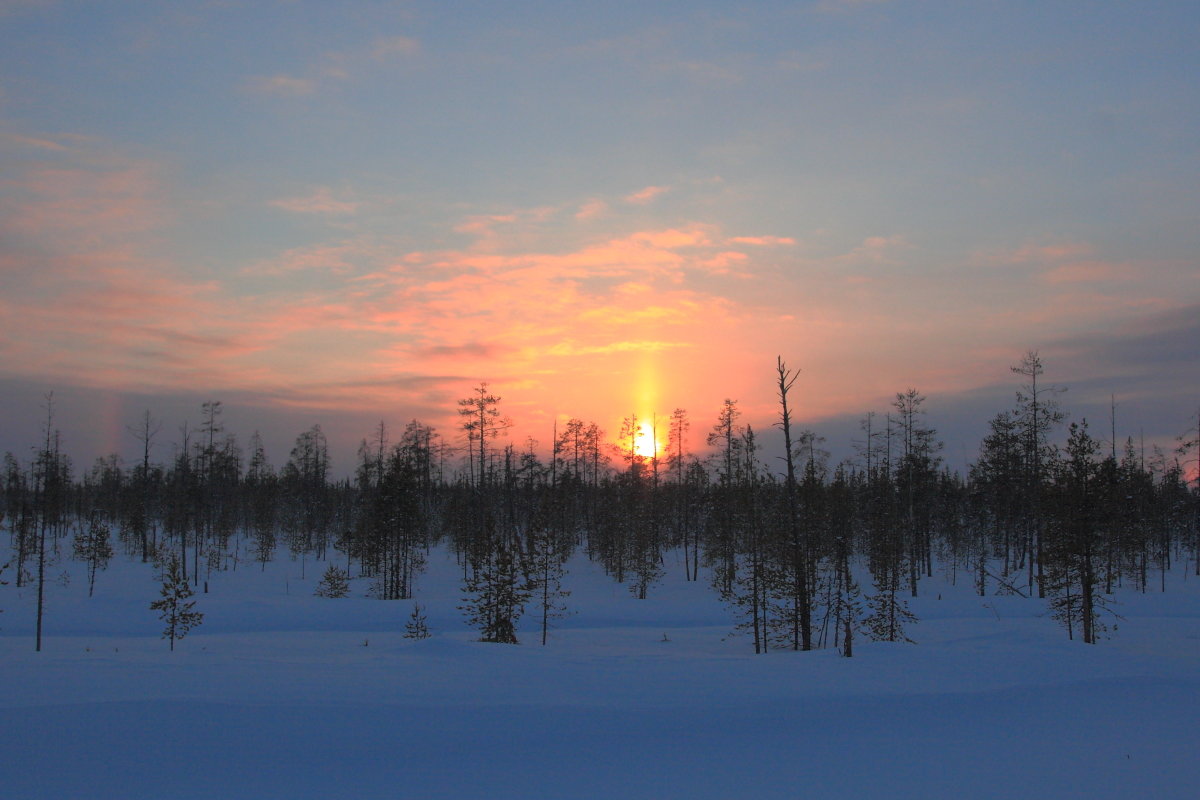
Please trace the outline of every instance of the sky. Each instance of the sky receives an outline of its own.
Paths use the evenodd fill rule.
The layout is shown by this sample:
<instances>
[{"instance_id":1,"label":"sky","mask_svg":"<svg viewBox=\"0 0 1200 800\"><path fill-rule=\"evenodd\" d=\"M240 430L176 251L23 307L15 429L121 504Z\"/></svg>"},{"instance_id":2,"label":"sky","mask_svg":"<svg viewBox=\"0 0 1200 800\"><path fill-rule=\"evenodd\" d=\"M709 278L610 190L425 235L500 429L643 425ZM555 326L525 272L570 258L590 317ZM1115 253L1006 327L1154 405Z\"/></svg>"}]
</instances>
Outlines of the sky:
<instances>
[{"instance_id":1,"label":"sky","mask_svg":"<svg viewBox=\"0 0 1200 800\"><path fill-rule=\"evenodd\" d=\"M689 412L697 450L726 398L737 399L745 421L764 431L774 422L776 357L800 371L793 398L797 421L847 449L864 412L885 413L895 393L917 387L954 463L970 459L992 415L1011 406L1021 379L1008 368L1037 349L1066 409L1106 433L1115 400L1119 435L1166 444L1196 422L1200 385L1200 9L1195 2L823 0L780 2L182 2L0 0L0 397L5 398L0 448L27 454L54 391L56 424L77 461L139 448L127 429L149 408L162 423L160 458L207 399L223 401L227 427L244 438L259 428L279 464L298 433L319 422L345 471L358 441L383 419L396 431L416 417L456 440L456 402L485 380L512 421L511 442L549 442L556 422L579 416L615 435L623 417Z\"/></svg>"}]
</instances>

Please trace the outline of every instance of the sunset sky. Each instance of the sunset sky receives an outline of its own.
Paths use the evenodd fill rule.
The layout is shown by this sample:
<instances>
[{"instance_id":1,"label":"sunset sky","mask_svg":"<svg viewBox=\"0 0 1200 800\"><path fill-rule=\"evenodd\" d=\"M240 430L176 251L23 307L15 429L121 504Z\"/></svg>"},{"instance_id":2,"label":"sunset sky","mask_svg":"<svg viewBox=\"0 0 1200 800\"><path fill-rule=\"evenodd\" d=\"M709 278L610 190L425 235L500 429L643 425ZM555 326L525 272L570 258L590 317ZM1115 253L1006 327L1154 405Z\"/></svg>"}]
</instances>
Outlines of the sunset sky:
<instances>
[{"instance_id":1,"label":"sunset sky","mask_svg":"<svg viewBox=\"0 0 1200 800\"><path fill-rule=\"evenodd\" d=\"M554 420L576 415L615 434L624 415L690 411L696 447L728 396L759 429L772 423L775 356L802 370L795 392L798 421L846 448L857 418L911 386L921 390L953 462L972 454L988 418L1010 405L1020 379L1008 370L1030 348L1041 351L1049 381L1070 387L1062 405L1107 434L1110 397L1117 398L1119 433L1165 443L1195 423L1200 386L1200 7L1194 2L815 0L808 2L93 2L0 0L0 394L5 400L0 446L26 456L41 421L41 396L54 389L65 440L78 460L137 449L126 430L147 407L163 420L160 459L205 399L223 400L228 427L244 439L259 427L278 465L298 432L321 422L343 472L372 424L421 418L453 437L455 400L487 380L515 425L511 438L549 441Z\"/></svg>"}]
</instances>

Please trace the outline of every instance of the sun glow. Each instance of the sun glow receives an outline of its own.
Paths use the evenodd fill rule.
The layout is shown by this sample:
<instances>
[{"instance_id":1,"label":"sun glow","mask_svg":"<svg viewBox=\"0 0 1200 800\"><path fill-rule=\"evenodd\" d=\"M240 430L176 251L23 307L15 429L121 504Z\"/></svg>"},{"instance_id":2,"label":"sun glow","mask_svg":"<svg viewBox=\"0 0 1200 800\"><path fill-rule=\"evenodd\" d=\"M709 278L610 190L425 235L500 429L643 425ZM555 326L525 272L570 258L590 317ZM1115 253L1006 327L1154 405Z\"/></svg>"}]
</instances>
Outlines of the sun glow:
<instances>
[{"instance_id":1,"label":"sun glow","mask_svg":"<svg viewBox=\"0 0 1200 800\"><path fill-rule=\"evenodd\" d=\"M639 456L647 459L656 458L661 449L658 446L655 438L653 426L648 422L642 422L635 438L634 447L635 453Z\"/></svg>"}]
</instances>

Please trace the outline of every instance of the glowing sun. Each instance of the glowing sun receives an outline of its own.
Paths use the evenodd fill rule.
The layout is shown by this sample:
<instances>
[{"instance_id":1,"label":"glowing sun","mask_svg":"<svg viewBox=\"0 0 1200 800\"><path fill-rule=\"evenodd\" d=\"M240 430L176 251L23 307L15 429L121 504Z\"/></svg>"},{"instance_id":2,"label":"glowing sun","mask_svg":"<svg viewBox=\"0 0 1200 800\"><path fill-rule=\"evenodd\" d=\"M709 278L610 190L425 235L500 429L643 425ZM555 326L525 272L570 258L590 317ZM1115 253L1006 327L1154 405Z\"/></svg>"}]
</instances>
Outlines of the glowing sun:
<instances>
[{"instance_id":1,"label":"glowing sun","mask_svg":"<svg viewBox=\"0 0 1200 800\"><path fill-rule=\"evenodd\" d=\"M650 423L646 422L641 422L634 444L634 449L637 455L643 458L649 459L657 457L658 447L655 438L653 429Z\"/></svg>"}]
</instances>

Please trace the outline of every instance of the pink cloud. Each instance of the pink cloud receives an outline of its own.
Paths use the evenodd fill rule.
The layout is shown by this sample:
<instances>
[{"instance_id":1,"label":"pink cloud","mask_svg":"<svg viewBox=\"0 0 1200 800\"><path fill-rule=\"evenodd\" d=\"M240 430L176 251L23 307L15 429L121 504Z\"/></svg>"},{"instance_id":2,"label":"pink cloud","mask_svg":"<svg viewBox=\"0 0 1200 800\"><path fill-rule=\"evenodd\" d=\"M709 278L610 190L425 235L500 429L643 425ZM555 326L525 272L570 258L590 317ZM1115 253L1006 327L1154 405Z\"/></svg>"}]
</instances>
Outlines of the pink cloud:
<instances>
[{"instance_id":1,"label":"pink cloud","mask_svg":"<svg viewBox=\"0 0 1200 800\"><path fill-rule=\"evenodd\" d=\"M748 255L744 253L731 251L726 251L717 254L713 257L700 262L700 266L718 275L747 275L742 269L747 266L750 260Z\"/></svg>"},{"instance_id":2,"label":"pink cloud","mask_svg":"<svg viewBox=\"0 0 1200 800\"><path fill-rule=\"evenodd\" d=\"M580 220L584 220L595 219L603 216L609 211L609 206L604 200L594 199L583 204L574 215L575 219Z\"/></svg>"},{"instance_id":3,"label":"pink cloud","mask_svg":"<svg viewBox=\"0 0 1200 800\"><path fill-rule=\"evenodd\" d=\"M1134 280L1145 271L1134 264L1097 261L1076 261L1058 266L1046 272L1041 276L1043 281L1053 285Z\"/></svg>"},{"instance_id":4,"label":"pink cloud","mask_svg":"<svg viewBox=\"0 0 1200 800\"><path fill-rule=\"evenodd\" d=\"M0 139L17 145L58 152L64 152L69 150L70 148L58 142L46 137L32 137L13 134L0 134Z\"/></svg>"},{"instance_id":5,"label":"pink cloud","mask_svg":"<svg viewBox=\"0 0 1200 800\"><path fill-rule=\"evenodd\" d=\"M731 238L727 241L732 244L742 244L756 246L788 246L796 244L796 239L789 237L763 236L744 236Z\"/></svg>"},{"instance_id":6,"label":"pink cloud","mask_svg":"<svg viewBox=\"0 0 1200 800\"><path fill-rule=\"evenodd\" d=\"M637 205L644 205L649 203L659 196L669 191L671 187L655 186L648 186L640 190L624 197L625 202Z\"/></svg>"},{"instance_id":7,"label":"pink cloud","mask_svg":"<svg viewBox=\"0 0 1200 800\"><path fill-rule=\"evenodd\" d=\"M642 242L651 247L669 250L685 247L692 247L709 245L709 238L704 228L700 226L696 226L690 229L682 230L673 228L659 231L646 231L635 233L629 238L633 241Z\"/></svg>"},{"instance_id":8,"label":"pink cloud","mask_svg":"<svg viewBox=\"0 0 1200 800\"><path fill-rule=\"evenodd\" d=\"M265 275L281 275L294 272L309 271L319 271L334 274L348 274L356 270L354 259L369 254L369 250L358 243L345 242L334 245L321 245L291 249L270 260L258 263L243 269L242 274Z\"/></svg>"},{"instance_id":9,"label":"pink cloud","mask_svg":"<svg viewBox=\"0 0 1200 800\"><path fill-rule=\"evenodd\" d=\"M482 237L489 237L495 235L495 230L498 225L516 222L519 217L515 214L494 214L492 215L477 215L469 217L454 227L455 231Z\"/></svg>"},{"instance_id":10,"label":"pink cloud","mask_svg":"<svg viewBox=\"0 0 1200 800\"><path fill-rule=\"evenodd\" d=\"M1030 263L1023 280L1041 288L1041 297L1018 317L993 315L992 284L967 292L938 276L870 267L904 263L915 248L901 236L874 236L820 258L790 249L797 240L781 236L729 236L716 225L689 223L623 231L573 223L573 205L469 216L454 231L463 237L456 247L422 249L365 236L288 249L241 268L241 274L298 276L278 281L241 281L261 287L257 296L238 296L232 286L190 277L184 266L156 256L155 241L174 216L155 165L131 163L108 168L37 168L6 180L0 208L0 323L13 334L0 343L0 370L115 386L254 390L275 402L325 408L396 409L401 402L445 408L444 424L453 429L453 398L477 379L494 379L506 402L548 422L560 409L613 426L629 411L662 411L686 401L701 419L727 395L770 405L769 378L777 348L814 383L803 412L810 418L863 404L867 390L885 394L916 380L928 392L978 379L978 369L961 356L1014 331L1059 331L1152 304L1144 293L1128 300L1076 290L1083 282L1128 276L1138 265L1106 264L1081 245L1045 245L1007 251L1004 263ZM313 193L275 201L276 207L302 214L351 213L354 199L319 187ZM959 370L898 375L914 351ZM999 286L1021 270L977 270Z\"/></svg>"},{"instance_id":11,"label":"pink cloud","mask_svg":"<svg viewBox=\"0 0 1200 800\"><path fill-rule=\"evenodd\" d=\"M173 264L149 254L163 224L173 217L163 202L164 192L156 165L143 162L112 163L114 158L96 158L94 153L88 157L107 166L34 167L5 181L7 195L0 203L0 263L19 265L17 270L7 271L0 311L13 341L0 358L0 371L84 385L135 388L177 386L222 372L223 366L257 349L244 304L223 294L216 282L186 278Z\"/></svg>"},{"instance_id":12,"label":"pink cloud","mask_svg":"<svg viewBox=\"0 0 1200 800\"><path fill-rule=\"evenodd\" d=\"M324 215L347 215L355 213L360 206L358 202L334 198L332 190L328 187L320 187L308 195L279 199L271 201L271 205L294 213Z\"/></svg>"},{"instance_id":13,"label":"pink cloud","mask_svg":"<svg viewBox=\"0 0 1200 800\"><path fill-rule=\"evenodd\" d=\"M71 248L86 250L103 241L110 241L147 231L162 223L164 215L159 201L157 170L149 164L128 164L109 168L95 169L72 167L35 167L16 178L3 181L10 191L8 197L0 198L0 216L9 235L53 243L54 249Z\"/></svg>"},{"instance_id":14,"label":"pink cloud","mask_svg":"<svg viewBox=\"0 0 1200 800\"><path fill-rule=\"evenodd\" d=\"M504 354L505 350L492 345L476 342L471 342L466 344L452 345L448 344L428 346L419 349L417 353L424 358L454 360L495 358Z\"/></svg>"},{"instance_id":15,"label":"pink cloud","mask_svg":"<svg viewBox=\"0 0 1200 800\"><path fill-rule=\"evenodd\" d=\"M1086 258L1094 252L1093 247L1085 243L1073 242L1061 242L1049 244L1028 244L1009 250L1000 250L976 253L973 260L977 263L988 264L1034 264L1057 263L1067 260Z\"/></svg>"},{"instance_id":16,"label":"pink cloud","mask_svg":"<svg viewBox=\"0 0 1200 800\"><path fill-rule=\"evenodd\" d=\"M899 253L911 248L909 242L902 236L872 236L866 238L858 245L847 252L829 259L830 263L845 267L882 266L893 266L901 264Z\"/></svg>"}]
</instances>

